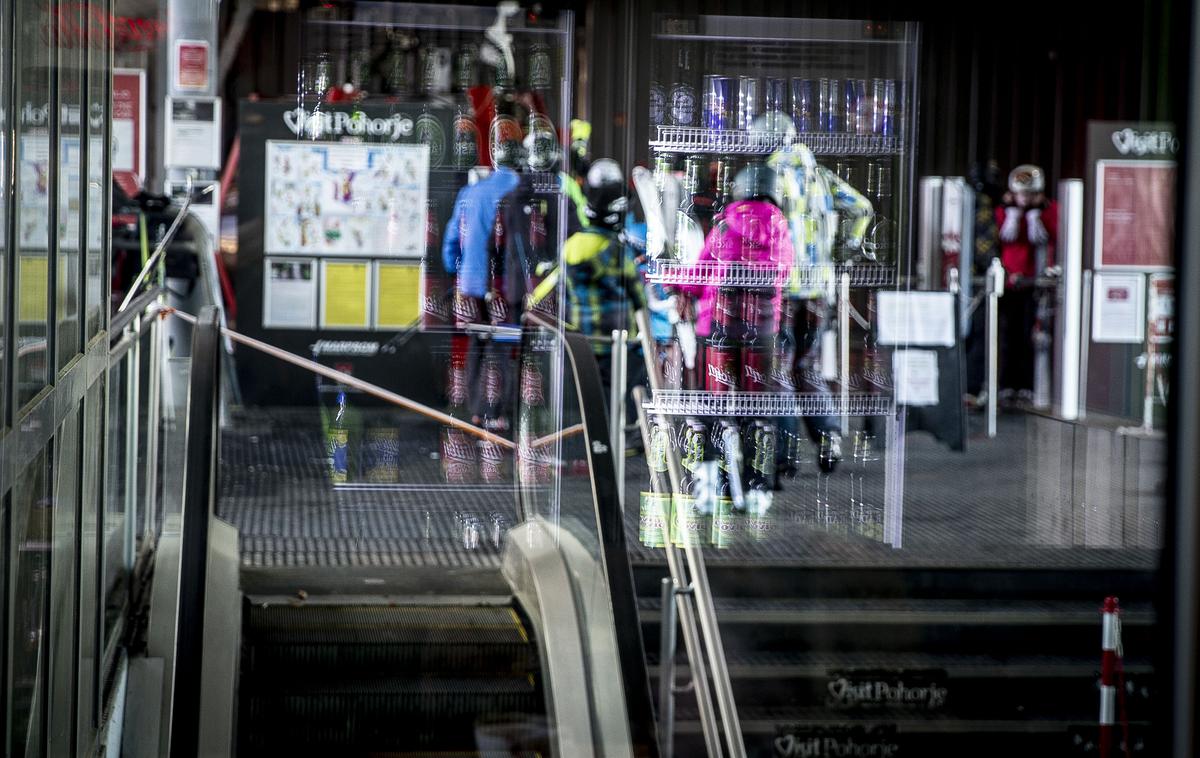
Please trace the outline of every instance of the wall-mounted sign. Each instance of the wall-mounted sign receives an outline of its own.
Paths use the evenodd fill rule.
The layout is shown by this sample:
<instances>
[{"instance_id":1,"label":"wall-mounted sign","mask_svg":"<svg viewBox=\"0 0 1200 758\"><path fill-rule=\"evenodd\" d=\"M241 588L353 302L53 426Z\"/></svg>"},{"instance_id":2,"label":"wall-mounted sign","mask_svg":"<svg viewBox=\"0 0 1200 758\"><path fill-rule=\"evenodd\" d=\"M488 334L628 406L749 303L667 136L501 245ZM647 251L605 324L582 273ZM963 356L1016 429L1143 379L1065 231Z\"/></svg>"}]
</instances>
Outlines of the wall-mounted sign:
<instances>
[{"instance_id":1,"label":"wall-mounted sign","mask_svg":"<svg viewBox=\"0 0 1200 758\"><path fill-rule=\"evenodd\" d=\"M425 253L426 203L429 170L427 145L420 144L396 145L271 140L266 147L264 250L268 253L326 255L373 256L420 259Z\"/></svg>"},{"instance_id":2,"label":"wall-mounted sign","mask_svg":"<svg viewBox=\"0 0 1200 758\"><path fill-rule=\"evenodd\" d=\"M1176 160L1179 144L1174 125L1164 122L1129 122L1091 121L1088 126L1088 176L1093 214L1090 239L1091 267L1095 269L1164 270L1173 266Z\"/></svg>"},{"instance_id":3,"label":"wall-mounted sign","mask_svg":"<svg viewBox=\"0 0 1200 758\"><path fill-rule=\"evenodd\" d=\"M320 308L320 327L328 329L368 329L371 323L372 267L370 261L349 261L321 260Z\"/></svg>"},{"instance_id":4,"label":"wall-mounted sign","mask_svg":"<svg viewBox=\"0 0 1200 758\"><path fill-rule=\"evenodd\" d=\"M183 98L167 97L165 111L166 117L165 162L168 168L202 168L220 170L220 125L221 103L219 99L211 97L195 97Z\"/></svg>"},{"instance_id":5,"label":"wall-mounted sign","mask_svg":"<svg viewBox=\"0 0 1200 758\"><path fill-rule=\"evenodd\" d=\"M275 328L311 329L317 326L317 261L309 259L266 258L264 268L263 327Z\"/></svg>"},{"instance_id":6,"label":"wall-mounted sign","mask_svg":"<svg viewBox=\"0 0 1200 758\"><path fill-rule=\"evenodd\" d=\"M1095 272L1093 283L1092 340L1101 343L1123 343L1140 344L1144 337L1144 326L1145 276L1140 273L1125 273Z\"/></svg>"},{"instance_id":7,"label":"wall-mounted sign","mask_svg":"<svg viewBox=\"0 0 1200 758\"><path fill-rule=\"evenodd\" d=\"M1101 160L1096 163L1095 244L1095 268L1118 268L1142 270L1171 268L1173 256L1176 167L1174 161L1136 160Z\"/></svg>"},{"instance_id":8,"label":"wall-mounted sign","mask_svg":"<svg viewBox=\"0 0 1200 758\"><path fill-rule=\"evenodd\" d=\"M418 263L396 263L377 260L375 276L375 329L401 329L413 326L422 315L422 266Z\"/></svg>"},{"instance_id":9,"label":"wall-mounted sign","mask_svg":"<svg viewBox=\"0 0 1200 758\"><path fill-rule=\"evenodd\" d=\"M174 73L173 82L175 90L203 92L209 88L210 44L205 40L195 40L181 39L175 41L173 63Z\"/></svg>"},{"instance_id":10,"label":"wall-mounted sign","mask_svg":"<svg viewBox=\"0 0 1200 758\"><path fill-rule=\"evenodd\" d=\"M112 109L111 113L112 169L114 178L131 197L141 188L145 175L146 140L145 135L146 105L146 72L141 69L116 68L112 75Z\"/></svg>"}]
</instances>

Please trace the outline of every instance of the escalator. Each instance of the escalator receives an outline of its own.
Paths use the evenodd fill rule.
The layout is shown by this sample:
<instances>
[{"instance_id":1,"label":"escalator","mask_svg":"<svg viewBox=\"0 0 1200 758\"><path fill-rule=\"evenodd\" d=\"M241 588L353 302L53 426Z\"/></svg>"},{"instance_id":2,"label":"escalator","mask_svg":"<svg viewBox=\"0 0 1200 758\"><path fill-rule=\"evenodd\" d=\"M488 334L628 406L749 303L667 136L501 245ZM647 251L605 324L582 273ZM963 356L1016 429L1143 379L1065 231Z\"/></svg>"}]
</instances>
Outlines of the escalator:
<instances>
[{"instance_id":1,"label":"escalator","mask_svg":"<svg viewBox=\"0 0 1200 758\"><path fill-rule=\"evenodd\" d=\"M249 756L271 750L400 755L452 754L457 755L549 755L543 671L531 625L512 595L479 595L452 603L432 603L427 600L366 603L276 603L249 597L245 602L239 704L239 753Z\"/></svg>"},{"instance_id":2,"label":"escalator","mask_svg":"<svg viewBox=\"0 0 1200 758\"><path fill-rule=\"evenodd\" d=\"M149 603L145 653L131 660L129 715L124 721L130 755L262 754L432 756L657 756L656 735L631 574L595 363L585 342L575 344L568 390L572 431L552 440L574 478L556 483L456 490L428 481L406 482L395 492L332 488L301 423L284 422L273 437L264 421L235 432L218 427L220 328L210 309L196 321L187 414L186 485L177 532L165 529ZM570 350L543 348L563 334L528 336L546 361L566 362ZM474 501L494 510L487 531L468 511ZM345 498L370 499L379 510L354 513ZM337 524L352 522L369 530L344 540ZM270 523L272 541L239 531ZM228 489L251 496L216 507ZM251 471L252 483L230 472ZM430 427L417 422L409 435Z\"/></svg>"}]
</instances>

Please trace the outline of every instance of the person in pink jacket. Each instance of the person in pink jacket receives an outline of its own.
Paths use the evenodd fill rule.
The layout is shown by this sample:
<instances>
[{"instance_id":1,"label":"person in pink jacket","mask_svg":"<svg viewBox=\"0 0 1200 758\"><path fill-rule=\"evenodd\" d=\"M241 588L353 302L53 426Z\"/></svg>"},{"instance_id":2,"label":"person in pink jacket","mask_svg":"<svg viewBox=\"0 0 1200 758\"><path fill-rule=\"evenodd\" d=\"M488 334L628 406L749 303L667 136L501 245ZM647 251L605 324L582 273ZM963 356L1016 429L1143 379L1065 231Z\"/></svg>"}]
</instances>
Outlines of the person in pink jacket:
<instances>
[{"instance_id":1,"label":"person in pink jacket","mask_svg":"<svg viewBox=\"0 0 1200 758\"><path fill-rule=\"evenodd\" d=\"M781 303L781 288L785 283L795 256L787 218L779 206L778 187L774 170L761 163L752 163L741 170L734 181L733 200L714 217L713 224L698 258L695 270L710 282L678 287L681 291L697 297L696 330L698 337L711 337L714 321L714 310L722 284L736 271L743 280L749 272L765 284L754 290L739 289L734 296L739 302L746 292L755 292L761 297L769 296L770 323L778 328ZM750 267L722 266L722 264L754 264ZM763 302L762 318L769 313ZM731 339L740 339L742 334L731 334ZM763 337L774 336L772 330Z\"/></svg>"}]
</instances>

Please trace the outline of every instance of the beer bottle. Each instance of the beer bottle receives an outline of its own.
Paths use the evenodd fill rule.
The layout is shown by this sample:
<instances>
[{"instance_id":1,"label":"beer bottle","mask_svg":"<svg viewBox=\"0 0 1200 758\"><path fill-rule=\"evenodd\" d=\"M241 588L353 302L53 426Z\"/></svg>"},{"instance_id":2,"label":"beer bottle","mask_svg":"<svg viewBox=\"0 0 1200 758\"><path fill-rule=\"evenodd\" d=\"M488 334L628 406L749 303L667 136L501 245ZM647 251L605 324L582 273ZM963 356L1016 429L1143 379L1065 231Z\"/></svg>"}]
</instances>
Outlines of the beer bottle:
<instances>
[{"instance_id":1,"label":"beer bottle","mask_svg":"<svg viewBox=\"0 0 1200 758\"><path fill-rule=\"evenodd\" d=\"M349 428L347 414L348 409L345 391L339 391L336 397L336 408L334 417L329 425L328 436L328 448L331 479L334 484L346 483L348 479L349 459Z\"/></svg>"},{"instance_id":2,"label":"beer bottle","mask_svg":"<svg viewBox=\"0 0 1200 758\"><path fill-rule=\"evenodd\" d=\"M874 209L874 218L864 241L864 253L873 254L874 261L882 263L890 263L894 261L896 234L896 226L893 220L892 195L892 171L891 160L886 157L869 162L867 170L867 196Z\"/></svg>"},{"instance_id":3,"label":"beer bottle","mask_svg":"<svg viewBox=\"0 0 1200 758\"><path fill-rule=\"evenodd\" d=\"M671 123L676 126L696 126L697 100L692 46L687 43L681 43L678 48L673 82L670 93L669 118Z\"/></svg>"},{"instance_id":4,"label":"beer bottle","mask_svg":"<svg viewBox=\"0 0 1200 758\"><path fill-rule=\"evenodd\" d=\"M650 427L650 444L646 452L649 471L648 485L640 494L639 537L643 545L653 548L665 547L668 534L667 520L670 515L672 496L669 478L667 457L669 453L670 440L669 427L652 421Z\"/></svg>"}]
</instances>

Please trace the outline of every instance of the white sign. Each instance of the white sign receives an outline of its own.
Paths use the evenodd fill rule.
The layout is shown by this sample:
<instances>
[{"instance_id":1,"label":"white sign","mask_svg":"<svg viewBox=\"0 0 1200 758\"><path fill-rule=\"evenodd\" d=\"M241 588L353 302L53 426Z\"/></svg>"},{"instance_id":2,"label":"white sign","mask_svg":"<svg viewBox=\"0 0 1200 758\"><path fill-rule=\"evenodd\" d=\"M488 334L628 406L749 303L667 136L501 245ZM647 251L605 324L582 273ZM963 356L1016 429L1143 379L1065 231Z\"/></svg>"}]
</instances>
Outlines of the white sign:
<instances>
[{"instance_id":1,"label":"white sign","mask_svg":"<svg viewBox=\"0 0 1200 758\"><path fill-rule=\"evenodd\" d=\"M267 253L333 256L372 256L419 259L425 254L426 211L429 171L429 150L425 144L394 145L380 144L267 141L264 249Z\"/></svg>"},{"instance_id":2,"label":"white sign","mask_svg":"<svg viewBox=\"0 0 1200 758\"><path fill-rule=\"evenodd\" d=\"M206 97L172 98L167 97L165 109L166 119L165 162L168 168L202 168L220 170L220 143L221 103L218 98Z\"/></svg>"},{"instance_id":3,"label":"white sign","mask_svg":"<svg viewBox=\"0 0 1200 758\"><path fill-rule=\"evenodd\" d=\"M882 291L877 294L878 306L878 343L882 345L916 345L950 347L955 344L954 323L955 300L953 295L947 292L902 292Z\"/></svg>"},{"instance_id":4,"label":"white sign","mask_svg":"<svg viewBox=\"0 0 1200 758\"><path fill-rule=\"evenodd\" d=\"M301 106L284 112L283 117L286 126L298 137L305 137L312 140L327 139L344 136L365 137L382 137L396 142L414 133L414 121L406 115L397 112L385 118L373 118L360 111L354 113L342 110L333 110L326 108L310 111Z\"/></svg>"},{"instance_id":5,"label":"white sign","mask_svg":"<svg viewBox=\"0 0 1200 758\"><path fill-rule=\"evenodd\" d=\"M893 355L893 370L895 379L896 399L897 404L912 406L928 406L937 405L939 401L939 376L937 355L936 351L926 350L896 350Z\"/></svg>"},{"instance_id":6,"label":"white sign","mask_svg":"<svg viewBox=\"0 0 1200 758\"><path fill-rule=\"evenodd\" d=\"M275 258L266 258L264 262L263 325L270 328L286 328L311 329L316 327L317 315L317 282L316 261L312 259L307 260Z\"/></svg>"},{"instance_id":7,"label":"white sign","mask_svg":"<svg viewBox=\"0 0 1200 758\"><path fill-rule=\"evenodd\" d=\"M1095 272L1093 282L1092 341L1100 343L1119 343L1140 344L1144 338L1145 277L1140 273L1121 273Z\"/></svg>"}]
</instances>

